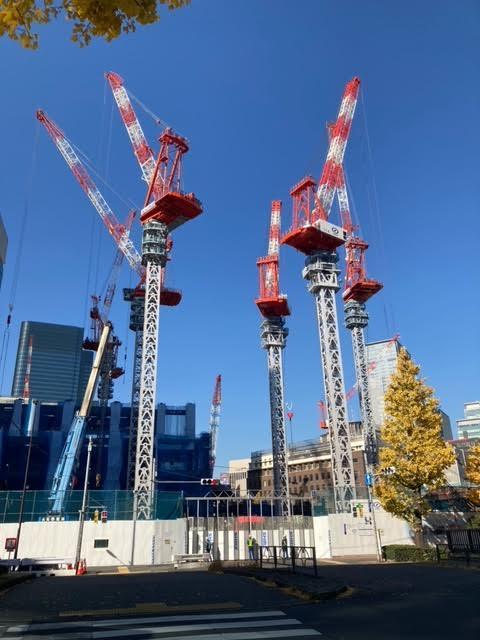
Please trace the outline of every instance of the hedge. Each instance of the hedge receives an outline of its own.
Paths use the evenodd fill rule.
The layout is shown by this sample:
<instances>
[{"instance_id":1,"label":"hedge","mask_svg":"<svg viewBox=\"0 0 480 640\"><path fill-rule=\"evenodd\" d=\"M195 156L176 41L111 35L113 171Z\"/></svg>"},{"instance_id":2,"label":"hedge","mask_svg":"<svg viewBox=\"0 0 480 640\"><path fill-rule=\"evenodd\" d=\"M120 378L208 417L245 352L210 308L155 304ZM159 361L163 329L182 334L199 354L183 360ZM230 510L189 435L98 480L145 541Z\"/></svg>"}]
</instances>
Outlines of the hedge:
<instances>
[{"instance_id":1,"label":"hedge","mask_svg":"<svg viewBox=\"0 0 480 640\"><path fill-rule=\"evenodd\" d=\"M387 545L382 547L382 555L385 560L389 560L401 562L409 561L412 562L428 562L437 561L437 552L436 548L423 548L411 545ZM446 552L442 549L440 551L441 556L443 558Z\"/></svg>"}]
</instances>

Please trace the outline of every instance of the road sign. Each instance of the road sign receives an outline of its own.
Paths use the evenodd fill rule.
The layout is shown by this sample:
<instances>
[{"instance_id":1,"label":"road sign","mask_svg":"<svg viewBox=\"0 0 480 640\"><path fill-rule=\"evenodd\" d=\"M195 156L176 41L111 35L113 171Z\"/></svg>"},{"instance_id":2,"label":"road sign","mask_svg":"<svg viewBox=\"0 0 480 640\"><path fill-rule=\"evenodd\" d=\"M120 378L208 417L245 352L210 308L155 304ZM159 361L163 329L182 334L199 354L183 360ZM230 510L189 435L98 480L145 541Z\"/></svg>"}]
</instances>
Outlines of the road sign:
<instances>
[{"instance_id":1,"label":"road sign","mask_svg":"<svg viewBox=\"0 0 480 640\"><path fill-rule=\"evenodd\" d=\"M5 543L5 550L9 552L15 551L17 543L17 539L15 538L6 538Z\"/></svg>"}]
</instances>

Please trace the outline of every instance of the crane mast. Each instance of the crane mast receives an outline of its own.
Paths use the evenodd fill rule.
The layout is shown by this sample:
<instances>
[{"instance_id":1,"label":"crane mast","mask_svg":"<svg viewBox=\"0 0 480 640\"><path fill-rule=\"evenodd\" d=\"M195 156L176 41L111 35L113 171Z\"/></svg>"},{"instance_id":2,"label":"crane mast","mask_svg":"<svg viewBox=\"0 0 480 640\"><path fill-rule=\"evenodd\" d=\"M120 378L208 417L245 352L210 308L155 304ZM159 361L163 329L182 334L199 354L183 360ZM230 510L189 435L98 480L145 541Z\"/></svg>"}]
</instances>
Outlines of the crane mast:
<instances>
[{"instance_id":1,"label":"crane mast","mask_svg":"<svg viewBox=\"0 0 480 640\"><path fill-rule=\"evenodd\" d=\"M216 460L218 431L220 425L221 395L221 382L222 378L221 375L217 375L214 390L210 412L210 472L213 477Z\"/></svg>"},{"instance_id":2,"label":"crane mast","mask_svg":"<svg viewBox=\"0 0 480 640\"><path fill-rule=\"evenodd\" d=\"M283 365L283 352L288 334L284 318L290 314L286 295L280 294L279 285L279 253L281 201L274 200L271 207L270 230L269 234L268 255L258 260L260 295L255 302L263 318L261 329L262 346L267 352L270 404L273 470L273 487L275 497L280 498L276 514L283 516L290 515L288 471L288 455L286 441Z\"/></svg>"},{"instance_id":3,"label":"crane mast","mask_svg":"<svg viewBox=\"0 0 480 640\"><path fill-rule=\"evenodd\" d=\"M144 206L141 213L141 220L143 227L142 250L142 261L146 269L145 288L145 303L140 381L139 411L135 474L136 516L140 519L150 519L152 515L152 505L154 481L153 472L153 452L155 416L160 296L163 273L168 257L168 234L174 229L202 213L202 206L193 193L183 193L180 188L182 160L189 147L186 139L176 134L170 129L166 129L160 136L160 149L149 184ZM159 192L155 187L158 176L161 176L163 185Z\"/></svg>"},{"instance_id":4,"label":"crane mast","mask_svg":"<svg viewBox=\"0 0 480 640\"><path fill-rule=\"evenodd\" d=\"M307 283L308 290L314 295L320 344L327 415L336 512L346 512L351 510L351 501L355 496L355 481L345 391L335 295L340 287L338 279L339 274L337 248L347 241L347 234L344 229L328 221L337 184L337 173L342 164L356 105L360 82L357 77L346 84L337 119L332 130L327 156L318 185L311 177L306 177L291 190L293 205L293 227L282 237L282 243L293 247L306 255L305 265L302 274Z\"/></svg>"},{"instance_id":5,"label":"crane mast","mask_svg":"<svg viewBox=\"0 0 480 640\"><path fill-rule=\"evenodd\" d=\"M130 303L130 318L129 327L135 333L131 399L127 471L127 489L134 490L136 483L136 467L138 439L138 425L140 394L141 366L143 357L145 289L144 283L135 289L124 289L124 299ZM160 196L163 185L161 181L161 176L156 173L156 165L154 152L148 143L132 104L123 80L119 75L113 72L107 72L105 76L109 83L122 120L125 126L133 151L141 170L142 177L149 185L152 180L152 193L155 198ZM165 267L161 270L160 281L160 304L167 306L176 306L180 303L182 295L179 291L165 287ZM166 247L168 262L173 243L169 236Z\"/></svg>"},{"instance_id":6,"label":"crane mast","mask_svg":"<svg viewBox=\"0 0 480 640\"><path fill-rule=\"evenodd\" d=\"M382 289L382 283L367 278L366 269L365 253L369 245L362 239L354 235L356 230L352 222L348 194L343 166L339 165L337 173L337 197L342 225L348 234L348 238L345 244L346 274L343 294L345 318L345 326L351 333L353 355L359 398L364 437L366 472L372 474L377 460L378 448L368 382L369 369L366 354L364 329L368 326L369 317L365 305L368 300ZM328 125L328 130L331 138L332 126Z\"/></svg>"}]
</instances>

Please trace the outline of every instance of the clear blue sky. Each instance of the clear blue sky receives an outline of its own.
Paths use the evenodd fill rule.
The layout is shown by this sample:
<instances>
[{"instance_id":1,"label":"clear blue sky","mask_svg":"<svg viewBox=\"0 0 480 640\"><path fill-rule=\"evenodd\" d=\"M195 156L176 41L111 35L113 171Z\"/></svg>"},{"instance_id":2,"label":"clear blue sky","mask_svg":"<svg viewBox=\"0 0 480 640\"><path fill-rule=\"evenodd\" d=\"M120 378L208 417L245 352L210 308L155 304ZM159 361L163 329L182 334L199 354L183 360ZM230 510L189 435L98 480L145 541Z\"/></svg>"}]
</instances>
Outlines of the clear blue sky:
<instances>
[{"instance_id":1,"label":"clear blue sky","mask_svg":"<svg viewBox=\"0 0 480 640\"><path fill-rule=\"evenodd\" d=\"M218 464L270 445L266 357L259 344L259 316L253 301L257 292L256 258L265 253L270 200L282 198L284 228L290 224L289 188L307 172L319 177L326 150L325 122L335 116L345 81L358 74L364 84L345 161L363 234L371 243L368 258L369 274L385 283L384 291L370 302L369 340L385 339L397 331L453 420L461 416L463 402L479 398L479 285L478 250L480 195L478 175L480 139L479 124L480 7L475 0L389 3L372 0L193 2L190 8L167 14L160 23L110 44L95 43L83 51L69 42L66 26L59 24L42 29L40 51L28 52L5 40L0 42L1 101L0 206L11 241L0 299L1 324L7 314L22 214L28 201L28 215L3 392L9 393L20 321L27 319L81 325L86 323L87 280L103 282L113 258L112 244L92 208L43 130L39 130L33 181L28 185L36 133L35 108L44 108L93 161L117 191L140 205L145 191L127 139L102 77L105 70L117 70L140 99L192 142L185 164L185 185L203 200L205 215L175 233L174 260L168 274L169 283L183 290L182 306L161 314L158 399L171 404L197 403L197 429L206 428L215 375L221 371L224 381ZM288 322L290 335L285 356L286 398L294 404L295 439L311 438L319 434L316 401L324 396L313 302L301 277L302 257L287 247L282 253L282 288L289 296L293 313ZM119 336L126 339L128 310L118 294L112 315ZM347 388L354 382L349 334L341 329ZM128 342L128 374L116 384L116 399L129 399L132 338ZM126 217L127 206L105 188L105 194L120 219ZM153 122L140 113L150 138L157 132ZM119 287L132 282L127 266L123 267ZM352 417L358 413L356 400L349 406ZM371 195L375 184L379 207Z\"/></svg>"}]
</instances>

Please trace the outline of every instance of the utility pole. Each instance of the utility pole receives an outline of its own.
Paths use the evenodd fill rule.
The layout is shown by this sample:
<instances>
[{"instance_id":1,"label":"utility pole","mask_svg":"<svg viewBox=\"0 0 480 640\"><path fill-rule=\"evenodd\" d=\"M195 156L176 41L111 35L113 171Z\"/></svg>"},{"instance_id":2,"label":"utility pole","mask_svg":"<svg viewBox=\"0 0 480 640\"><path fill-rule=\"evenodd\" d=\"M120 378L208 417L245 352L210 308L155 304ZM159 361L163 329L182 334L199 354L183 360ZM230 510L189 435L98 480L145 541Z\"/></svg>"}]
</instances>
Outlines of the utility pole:
<instances>
[{"instance_id":1,"label":"utility pole","mask_svg":"<svg viewBox=\"0 0 480 640\"><path fill-rule=\"evenodd\" d=\"M339 288L337 263L338 259L337 248L346 242L347 237L344 229L328 221L337 184L337 172L342 163L356 105L360 82L359 78L355 78L346 85L336 122L333 127L325 164L315 193L316 182L309 175L292 189L293 207L293 226L282 238L282 244L288 244L306 255L305 267L302 272L310 293L314 296L320 342L326 405L328 420L332 470L336 512L347 512L351 511L351 501L355 496L355 482L345 392L335 295Z\"/></svg>"},{"instance_id":2,"label":"utility pole","mask_svg":"<svg viewBox=\"0 0 480 640\"><path fill-rule=\"evenodd\" d=\"M93 446L91 437L89 437L87 452L87 456L85 476L81 510L80 512L79 525L74 566L77 570L80 561L84 527L86 506L88 488L90 464L91 454Z\"/></svg>"},{"instance_id":3,"label":"utility pole","mask_svg":"<svg viewBox=\"0 0 480 640\"><path fill-rule=\"evenodd\" d=\"M263 318L261 329L262 346L267 352L271 423L273 470L273 486L275 498L279 498L280 505L277 504L278 515L285 516L290 515L288 467L288 454L286 441L283 366L283 352L288 334L284 318L290 314L287 297L279 292L279 248L281 221L281 201L275 199L271 206L270 230L267 256L259 259L257 265L259 270L260 290L259 298L255 302Z\"/></svg>"}]
</instances>

